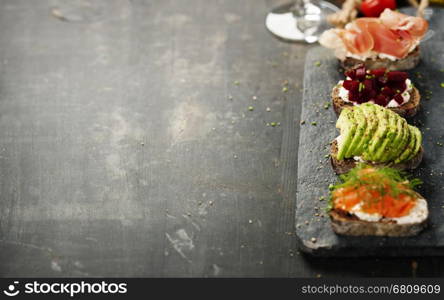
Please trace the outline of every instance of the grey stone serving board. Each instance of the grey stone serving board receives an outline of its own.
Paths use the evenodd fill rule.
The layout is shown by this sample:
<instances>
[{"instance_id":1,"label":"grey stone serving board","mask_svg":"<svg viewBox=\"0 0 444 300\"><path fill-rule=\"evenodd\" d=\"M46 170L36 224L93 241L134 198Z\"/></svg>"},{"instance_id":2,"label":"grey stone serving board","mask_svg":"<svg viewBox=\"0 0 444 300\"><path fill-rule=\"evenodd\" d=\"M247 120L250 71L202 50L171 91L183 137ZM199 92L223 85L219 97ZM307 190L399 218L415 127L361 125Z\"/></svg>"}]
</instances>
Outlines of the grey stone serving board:
<instances>
[{"instance_id":1,"label":"grey stone serving board","mask_svg":"<svg viewBox=\"0 0 444 300\"><path fill-rule=\"evenodd\" d=\"M324 108L325 103L331 102L330 94L332 87L344 76L339 71L338 62L329 50L319 47L315 47L309 51L306 58L301 118L306 124L301 124L298 157L298 177L296 223L296 230L301 250L314 255L325 256L411 256L444 255L444 148L437 143L444 143L444 88L439 85L444 82L444 11L436 9L430 28L443 28L421 46L422 61L417 68L409 72L413 82L420 90L422 97L422 110L408 122L420 128L423 134L425 155L420 167L411 173L425 181L419 191L428 201L430 212L429 227L416 237L393 238L377 237L349 237L336 235L331 229L330 220L326 212L329 184L337 182L338 178L332 170L329 159L325 157L329 152L329 143L339 134L335 127L336 117L331 105L328 109ZM319 199L325 196L325 200Z\"/></svg>"}]
</instances>

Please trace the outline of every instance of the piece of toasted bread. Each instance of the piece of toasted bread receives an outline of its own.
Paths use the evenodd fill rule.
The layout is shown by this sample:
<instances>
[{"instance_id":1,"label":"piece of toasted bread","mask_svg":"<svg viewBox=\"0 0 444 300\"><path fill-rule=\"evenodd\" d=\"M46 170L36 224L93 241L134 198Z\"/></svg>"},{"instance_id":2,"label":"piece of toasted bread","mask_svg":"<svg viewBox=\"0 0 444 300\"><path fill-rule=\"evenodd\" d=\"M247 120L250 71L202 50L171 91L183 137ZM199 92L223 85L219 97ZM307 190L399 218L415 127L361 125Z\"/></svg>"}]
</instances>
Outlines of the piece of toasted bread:
<instances>
[{"instance_id":1,"label":"piece of toasted bread","mask_svg":"<svg viewBox=\"0 0 444 300\"><path fill-rule=\"evenodd\" d=\"M330 158L332 167L336 174L343 174L349 171L356 166L360 162L351 158L347 158L343 160L337 160L336 155L338 151L337 141L335 139L331 144L331 153ZM414 169L418 167L422 160L424 150L422 145L416 156L412 159L408 161L395 164L394 163L390 164L376 164L372 162L366 162L367 164L377 166L388 166L400 170Z\"/></svg>"},{"instance_id":2,"label":"piece of toasted bread","mask_svg":"<svg viewBox=\"0 0 444 300\"><path fill-rule=\"evenodd\" d=\"M427 213L427 217L422 222L406 224L399 224L392 220L386 219L382 219L377 222L371 222L362 220L353 215L341 210L333 209L329 213L333 230L338 234L357 236L388 236L393 237L412 236L417 234L427 226L428 222L428 210Z\"/></svg>"},{"instance_id":3,"label":"piece of toasted bread","mask_svg":"<svg viewBox=\"0 0 444 300\"><path fill-rule=\"evenodd\" d=\"M420 60L420 54L419 47L417 47L404 58L402 59L391 60L387 58L372 58L374 59L369 58L364 61L355 58L347 57L345 60L341 61L341 66L345 69L352 68L360 64L364 63L367 69L385 68L389 70L408 70L412 69L417 66Z\"/></svg>"},{"instance_id":4,"label":"piece of toasted bread","mask_svg":"<svg viewBox=\"0 0 444 300\"><path fill-rule=\"evenodd\" d=\"M410 92L410 100L406 103L398 107L386 107L403 117L411 117L415 115L419 110L421 97L419 92L417 88L413 87ZM343 108L347 106L353 106L353 102L345 102L339 95L340 86L336 85L333 89L331 94L332 98L332 103L335 113L339 115Z\"/></svg>"}]
</instances>

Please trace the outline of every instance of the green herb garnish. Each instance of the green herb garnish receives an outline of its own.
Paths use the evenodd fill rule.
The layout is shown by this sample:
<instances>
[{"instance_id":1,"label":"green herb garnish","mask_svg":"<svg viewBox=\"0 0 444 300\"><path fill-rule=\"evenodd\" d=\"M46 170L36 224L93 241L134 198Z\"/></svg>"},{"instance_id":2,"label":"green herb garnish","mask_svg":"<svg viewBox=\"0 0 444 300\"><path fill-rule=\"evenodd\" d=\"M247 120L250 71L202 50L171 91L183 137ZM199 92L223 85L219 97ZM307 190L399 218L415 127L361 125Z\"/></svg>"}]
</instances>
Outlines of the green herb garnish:
<instances>
[{"instance_id":1,"label":"green herb garnish","mask_svg":"<svg viewBox=\"0 0 444 300\"><path fill-rule=\"evenodd\" d=\"M410 179L406 172L400 171L389 167L375 168L366 164L362 163L347 173L339 176L342 182L341 184L335 185L335 189L342 187L347 187L355 185L358 183L363 184L379 184L383 185L380 179L383 177L390 181L397 183L401 183L407 187L412 189L422 183L419 179ZM374 168L376 171L365 176L366 177L359 175L359 171L368 168Z\"/></svg>"},{"instance_id":2,"label":"green herb garnish","mask_svg":"<svg viewBox=\"0 0 444 300\"><path fill-rule=\"evenodd\" d=\"M361 163L347 173L339 176L340 181L337 185L329 186L330 194L328 210L330 210L333 206L333 200L332 195L335 190L342 188L348 188L353 187L357 189L364 185L368 191L376 191L381 195L389 195L392 197L396 198L401 194L417 197L416 193L413 189L422 184L421 180L416 178L412 179L407 173L388 167L376 168L363 163ZM361 171L368 168L374 169L374 172L371 172L363 174ZM370 201L378 201L378 199L376 198Z\"/></svg>"}]
</instances>

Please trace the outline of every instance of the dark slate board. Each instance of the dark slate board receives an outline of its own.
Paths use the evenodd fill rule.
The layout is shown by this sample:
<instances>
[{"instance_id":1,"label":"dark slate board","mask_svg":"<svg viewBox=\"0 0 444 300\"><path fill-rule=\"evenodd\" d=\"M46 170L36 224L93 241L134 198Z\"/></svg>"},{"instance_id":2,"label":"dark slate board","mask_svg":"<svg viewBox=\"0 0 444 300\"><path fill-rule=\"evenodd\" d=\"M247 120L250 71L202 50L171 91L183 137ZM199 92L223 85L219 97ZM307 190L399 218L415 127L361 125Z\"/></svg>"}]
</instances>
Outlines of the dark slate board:
<instances>
[{"instance_id":1,"label":"dark slate board","mask_svg":"<svg viewBox=\"0 0 444 300\"><path fill-rule=\"evenodd\" d=\"M319 201L320 197L328 195L328 185L339 180L331 168L329 159L324 156L329 153L329 142L338 135L335 125L336 117L332 108L324 109L324 104L330 101L331 88L342 78L337 61L329 50L317 47L310 50L306 58L303 100L301 118L306 124L301 125L298 161L298 175L296 229L302 251L321 256L414 256L444 255L444 147L438 145L437 142L444 143L444 88L439 86L444 80L444 31L441 31L422 44L422 61L418 67L410 72L411 78L423 96L422 109L420 113L408 122L419 127L423 133L425 153L425 157L419 168L412 173L420 178L425 182L420 191L428 200L430 212L430 226L416 237L404 238L358 237L347 237L334 234L331 228L329 219L325 211L327 200ZM435 9L435 14L432 19L431 28L444 28L444 10ZM431 90L431 98L425 99ZM312 238L317 239L313 243Z\"/></svg>"}]
</instances>

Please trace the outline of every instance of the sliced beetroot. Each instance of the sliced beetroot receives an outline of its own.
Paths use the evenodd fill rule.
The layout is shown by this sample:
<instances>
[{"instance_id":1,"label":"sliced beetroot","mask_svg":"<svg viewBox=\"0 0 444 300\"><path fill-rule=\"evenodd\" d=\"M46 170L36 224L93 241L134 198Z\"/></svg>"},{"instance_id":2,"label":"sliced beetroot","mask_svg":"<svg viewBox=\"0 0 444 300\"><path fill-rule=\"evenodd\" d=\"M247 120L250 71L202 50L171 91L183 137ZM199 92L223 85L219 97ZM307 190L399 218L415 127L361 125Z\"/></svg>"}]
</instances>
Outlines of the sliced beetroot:
<instances>
[{"instance_id":1,"label":"sliced beetroot","mask_svg":"<svg viewBox=\"0 0 444 300\"><path fill-rule=\"evenodd\" d=\"M359 104L361 104L369 101L368 97L363 96L361 95L356 102Z\"/></svg>"},{"instance_id":2,"label":"sliced beetroot","mask_svg":"<svg viewBox=\"0 0 444 300\"><path fill-rule=\"evenodd\" d=\"M385 107L387 105L389 101L388 97L385 96L381 94L380 94L374 98L376 100L374 100L376 104L380 105Z\"/></svg>"},{"instance_id":3,"label":"sliced beetroot","mask_svg":"<svg viewBox=\"0 0 444 300\"><path fill-rule=\"evenodd\" d=\"M358 92L356 91L349 91L349 100L353 102L358 102L360 98L360 96Z\"/></svg>"},{"instance_id":4,"label":"sliced beetroot","mask_svg":"<svg viewBox=\"0 0 444 300\"><path fill-rule=\"evenodd\" d=\"M406 72L396 71L391 71L387 73L387 78L389 82L393 82L391 81L398 82L406 82L404 81L408 78L408 74Z\"/></svg>"},{"instance_id":5,"label":"sliced beetroot","mask_svg":"<svg viewBox=\"0 0 444 300\"><path fill-rule=\"evenodd\" d=\"M345 74L344 72L345 76L346 76L352 79L352 80L356 79L356 71L354 69L350 69L346 71L345 70Z\"/></svg>"},{"instance_id":6,"label":"sliced beetroot","mask_svg":"<svg viewBox=\"0 0 444 300\"><path fill-rule=\"evenodd\" d=\"M377 77L377 81L381 86L385 86L387 83L387 77L385 76L380 76L382 77Z\"/></svg>"},{"instance_id":7,"label":"sliced beetroot","mask_svg":"<svg viewBox=\"0 0 444 300\"><path fill-rule=\"evenodd\" d=\"M385 75L386 71L386 69L384 68L380 68L376 69L370 70L370 74L375 75L377 77L381 77Z\"/></svg>"},{"instance_id":8,"label":"sliced beetroot","mask_svg":"<svg viewBox=\"0 0 444 300\"><path fill-rule=\"evenodd\" d=\"M381 83L379 79L377 78L376 77L374 81L375 89L376 90L379 92L384 86L385 88L385 83Z\"/></svg>"},{"instance_id":9,"label":"sliced beetroot","mask_svg":"<svg viewBox=\"0 0 444 300\"><path fill-rule=\"evenodd\" d=\"M364 65L360 65L352 69L346 70L345 75L351 79L343 81L343 86L348 92L350 101L360 104L370 101L382 106L387 106L391 99L395 99L396 103L402 104L403 100L402 94L406 89L407 87L405 82L408 77L407 72L393 71L387 72L386 68L380 68L367 71Z\"/></svg>"},{"instance_id":10,"label":"sliced beetroot","mask_svg":"<svg viewBox=\"0 0 444 300\"><path fill-rule=\"evenodd\" d=\"M368 92L368 101L370 101L370 100L375 98L378 94L376 91L377 90L372 90Z\"/></svg>"},{"instance_id":11,"label":"sliced beetroot","mask_svg":"<svg viewBox=\"0 0 444 300\"><path fill-rule=\"evenodd\" d=\"M358 103L362 103L367 102L370 98L367 93L363 90L364 91L359 92L359 96Z\"/></svg>"},{"instance_id":12,"label":"sliced beetroot","mask_svg":"<svg viewBox=\"0 0 444 300\"><path fill-rule=\"evenodd\" d=\"M367 92L368 92L375 89L375 87L374 80L370 79L365 79L363 82L364 86L364 90Z\"/></svg>"},{"instance_id":13,"label":"sliced beetroot","mask_svg":"<svg viewBox=\"0 0 444 300\"><path fill-rule=\"evenodd\" d=\"M363 91L362 91L358 93L356 102L359 104L367 102L370 98L369 99L369 94Z\"/></svg>"},{"instance_id":14,"label":"sliced beetroot","mask_svg":"<svg viewBox=\"0 0 444 300\"><path fill-rule=\"evenodd\" d=\"M361 94L362 99L364 102L368 101L375 96L376 96L377 92L376 94L374 83L373 80L369 79L367 79L362 83Z\"/></svg>"},{"instance_id":15,"label":"sliced beetroot","mask_svg":"<svg viewBox=\"0 0 444 300\"><path fill-rule=\"evenodd\" d=\"M402 104L404 100L401 94L398 94L394 96L394 100L400 105Z\"/></svg>"},{"instance_id":16,"label":"sliced beetroot","mask_svg":"<svg viewBox=\"0 0 444 300\"><path fill-rule=\"evenodd\" d=\"M407 87L405 82L406 81L402 82L391 81L387 83L387 87L391 88L395 93L400 93L404 91Z\"/></svg>"},{"instance_id":17,"label":"sliced beetroot","mask_svg":"<svg viewBox=\"0 0 444 300\"><path fill-rule=\"evenodd\" d=\"M372 93L362 92L360 96L360 100L362 100L358 103L363 103L367 102L375 96Z\"/></svg>"},{"instance_id":18,"label":"sliced beetroot","mask_svg":"<svg viewBox=\"0 0 444 300\"><path fill-rule=\"evenodd\" d=\"M395 95L395 91L389 87L383 87L381 90L381 94L382 94L389 97L393 97Z\"/></svg>"},{"instance_id":19,"label":"sliced beetroot","mask_svg":"<svg viewBox=\"0 0 444 300\"><path fill-rule=\"evenodd\" d=\"M361 80L360 81L365 79L366 74L366 70L364 66L360 67L359 67L355 69L355 76L357 80Z\"/></svg>"},{"instance_id":20,"label":"sliced beetroot","mask_svg":"<svg viewBox=\"0 0 444 300\"><path fill-rule=\"evenodd\" d=\"M343 82L343 86L346 90L351 91L358 91L359 87L359 81L351 80L346 80Z\"/></svg>"}]
</instances>

